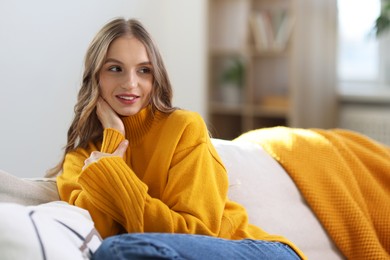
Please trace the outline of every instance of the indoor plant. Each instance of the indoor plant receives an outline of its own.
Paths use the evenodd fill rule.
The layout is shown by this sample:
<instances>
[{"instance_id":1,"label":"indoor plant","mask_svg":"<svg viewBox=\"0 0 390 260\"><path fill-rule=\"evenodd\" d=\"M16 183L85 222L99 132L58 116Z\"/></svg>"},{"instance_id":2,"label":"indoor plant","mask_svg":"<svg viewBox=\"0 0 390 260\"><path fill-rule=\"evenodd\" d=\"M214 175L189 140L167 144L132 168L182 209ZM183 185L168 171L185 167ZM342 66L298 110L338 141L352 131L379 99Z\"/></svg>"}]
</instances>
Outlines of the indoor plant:
<instances>
[{"instance_id":1,"label":"indoor plant","mask_svg":"<svg viewBox=\"0 0 390 260\"><path fill-rule=\"evenodd\" d=\"M230 60L229 60L226 66L221 75L220 81L221 83L221 89L222 100L228 104L238 104L241 102L242 94L242 90L244 83L244 78L245 70L243 62L241 58L236 57Z\"/></svg>"},{"instance_id":2,"label":"indoor plant","mask_svg":"<svg viewBox=\"0 0 390 260\"><path fill-rule=\"evenodd\" d=\"M374 28L375 33L377 37L381 35L390 29L390 0L382 0L381 5L381 10L380 14L375 21Z\"/></svg>"}]
</instances>

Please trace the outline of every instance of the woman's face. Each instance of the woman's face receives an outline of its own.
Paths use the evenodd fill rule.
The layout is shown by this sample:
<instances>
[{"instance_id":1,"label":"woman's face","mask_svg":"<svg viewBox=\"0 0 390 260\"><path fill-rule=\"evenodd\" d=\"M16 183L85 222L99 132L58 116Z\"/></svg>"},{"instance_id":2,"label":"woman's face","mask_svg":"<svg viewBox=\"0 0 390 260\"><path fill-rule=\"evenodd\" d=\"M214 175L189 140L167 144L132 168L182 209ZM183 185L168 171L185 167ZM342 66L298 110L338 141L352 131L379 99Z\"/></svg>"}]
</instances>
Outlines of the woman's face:
<instances>
[{"instance_id":1,"label":"woman's face","mask_svg":"<svg viewBox=\"0 0 390 260\"><path fill-rule=\"evenodd\" d=\"M106 58L99 74L99 83L102 97L112 108L115 112L122 116L130 116L136 114L150 103L150 96L153 84L153 69L144 45L137 39L131 36L123 36L114 40L109 47Z\"/></svg>"}]
</instances>

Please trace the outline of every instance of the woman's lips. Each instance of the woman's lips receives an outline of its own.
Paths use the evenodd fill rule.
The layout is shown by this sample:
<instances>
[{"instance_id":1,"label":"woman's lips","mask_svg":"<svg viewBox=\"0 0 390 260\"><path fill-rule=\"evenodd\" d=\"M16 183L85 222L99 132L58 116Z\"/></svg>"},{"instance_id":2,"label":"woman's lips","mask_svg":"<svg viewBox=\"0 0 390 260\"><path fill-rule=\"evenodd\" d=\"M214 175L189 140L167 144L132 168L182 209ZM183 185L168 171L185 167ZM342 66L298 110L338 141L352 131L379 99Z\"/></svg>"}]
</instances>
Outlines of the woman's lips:
<instances>
[{"instance_id":1,"label":"woman's lips","mask_svg":"<svg viewBox=\"0 0 390 260\"><path fill-rule=\"evenodd\" d=\"M139 97L139 96L132 94L128 94L130 95L118 95L116 96L119 101L124 104L132 104L136 102Z\"/></svg>"}]
</instances>

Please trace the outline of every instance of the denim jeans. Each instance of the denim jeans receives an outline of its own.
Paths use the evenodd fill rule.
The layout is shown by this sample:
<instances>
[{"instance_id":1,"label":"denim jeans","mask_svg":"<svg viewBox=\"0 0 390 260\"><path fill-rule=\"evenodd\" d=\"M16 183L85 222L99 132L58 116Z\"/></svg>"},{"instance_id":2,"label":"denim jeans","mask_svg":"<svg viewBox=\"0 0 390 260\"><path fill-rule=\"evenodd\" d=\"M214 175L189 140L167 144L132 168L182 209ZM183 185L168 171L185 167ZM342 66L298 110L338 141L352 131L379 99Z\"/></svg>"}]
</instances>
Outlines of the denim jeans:
<instances>
[{"instance_id":1,"label":"denim jeans","mask_svg":"<svg viewBox=\"0 0 390 260\"><path fill-rule=\"evenodd\" d=\"M157 233L130 233L106 238L93 256L92 260L157 259L190 259L215 260L219 259L228 260L232 259L236 260L241 259L290 259L301 259L289 246L282 243L248 239L242 240L229 240L201 235L179 234Z\"/></svg>"}]
</instances>

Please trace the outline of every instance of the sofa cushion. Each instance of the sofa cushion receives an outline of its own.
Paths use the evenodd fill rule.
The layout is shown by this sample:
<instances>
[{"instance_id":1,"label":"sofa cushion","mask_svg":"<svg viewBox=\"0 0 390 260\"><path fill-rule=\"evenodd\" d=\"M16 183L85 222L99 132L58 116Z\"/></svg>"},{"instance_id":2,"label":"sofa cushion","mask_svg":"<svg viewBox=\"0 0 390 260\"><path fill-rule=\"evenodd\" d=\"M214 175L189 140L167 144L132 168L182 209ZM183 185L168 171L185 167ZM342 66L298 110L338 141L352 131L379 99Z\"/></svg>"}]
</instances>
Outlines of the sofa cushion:
<instances>
[{"instance_id":1,"label":"sofa cushion","mask_svg":"<svg viewBox=\"0 0 390 260\"><path fill-rule=\"evenodd\" d=\"M23 179L8 173L0 169L0 202L8 202L17 203L23 205L36 205L53 201L59 200L59 197L56 184L55 178L52 179L48 178L29 178Z\"/></svg>"},{"instance_id":2,"label":"sofa cushion","mask_svg":"<svg viewBox=\"0 0 390 260\"><path fill-rule=\"evenodd\" d=\"M101 238L96 229L88 211L61 201L55 201L34 206L25 206L14 203L0 203L0 245L1 259L45 259L49 260L66 259L90 259L91 254L97 250L101 243Z\"/></svg>"},{"instance_id":3,"label":"sofa cushion","mask_svg":"<svg viewBox=\"0 0 390 260\"><path fill-rule=\"evenodd\" d=\"M285 237L297 245L306 255L310 259L344 259L319 222L314 214L307 204L292 180L283 168L266 152L258 145L252 143L241 141L229 141L217 139L212 140L227 170L229 179L229 198L234 201L239 203L247 209L250 223L254 224L269 233L281 235Z\"/></svg>"}]
</instances>

